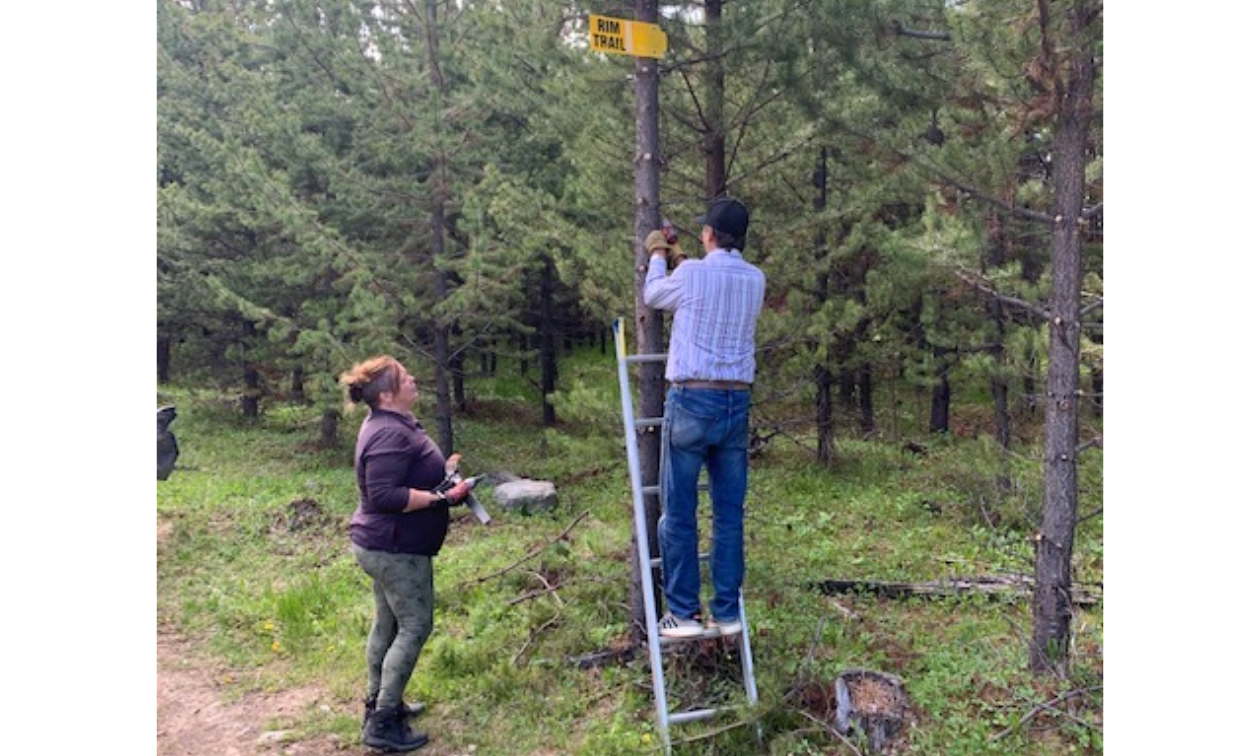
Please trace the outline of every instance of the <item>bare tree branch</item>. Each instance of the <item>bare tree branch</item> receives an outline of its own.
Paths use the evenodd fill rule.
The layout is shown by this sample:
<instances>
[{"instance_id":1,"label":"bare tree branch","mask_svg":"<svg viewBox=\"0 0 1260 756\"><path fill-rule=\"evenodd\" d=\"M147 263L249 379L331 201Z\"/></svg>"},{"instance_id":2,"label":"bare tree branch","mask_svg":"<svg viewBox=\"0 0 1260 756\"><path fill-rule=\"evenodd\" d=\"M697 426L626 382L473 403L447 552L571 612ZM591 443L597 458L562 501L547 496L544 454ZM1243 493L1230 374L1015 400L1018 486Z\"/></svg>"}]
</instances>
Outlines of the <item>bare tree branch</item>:
<instances>
[{"instance_id":1,"label":"bare tree branch","mask_svg":"<svg viewBox=\"0 0 1260 756\"><path fill-rule=\"evenodd\" d=\"M470 584L480 584L507 573L534 557L542 553L545 549L558 542L565 540L572 529L582 520L590 514L589 509L577 517L557 536L541 546L535 549L511 564L491 574L474 579Z\"/></svg>"},{"instance_id":2,"label":"bare tree branch","mask_svg":"<svg viewBox=\"0 0 1260 756\"><path fill-rule=\"evenodd\" d=\"M831 724L820 719L810 712L804 709L795 709L797 713L821 727L827 732L839 740L856 756L863 756L863 752L856 747L848 738Z\"/></svg>"},{"instance_id":3,"label":"bare tree branch","mask_svg":"<svg viewBox=\"0 0 1260 756\"><path fill-rule=\"evenodd\" d=\"M1004 304L1020 309L1035 315L1044 320L1050 320L1051 314L1046 308L1017 298L1002 294L992 287L992 285L975 274L959 269L954 272L960 279L977 290Z\"/></svg>"},{"instance_id":4,"label":"bare tree branch","mask_svg":"<svg viewBox=\"0 0 1260 756\"><path fill-rule=\"evenodd\" d=\"M532 629L529 637L514 655L511 662L513 666L517 665L524 654L537 638L546 630L557 623L563 612L559 612L546 622L536 628Z\"/></svg>"},{"instance_id":5,"label":"bare tree branch","mask_svg":"<svg viewBox=\"0 0 1260 756\"><path fill-rule=\"evenodd\" d=\"M1025 724L1042 710L1054 710L1055 705L1076 696L1103 690L1103 686L1092 686L1092 687L1070 690L1047 701L1037 703L1014 725L990 737L990 743L999 740Z\"/></svg>"},{"instance_id":6,"label":"bare tree branch","mask_svg":"<svg viewBox=\"0 0 1260 756\"><path fill-rule=\"evenodd\" d=\"M952 39L949 32L942 32L918 30L906 27L899 21L894 20L892 23L892 29L895 34L911 38L936 41L949 41Z\"/></svg>"},{"instance_id":7,"label":"bare tree branch","mask_svg":"<svg viewBox=\"0 0 1260 756\"><path fill-rule=\"evenodd\" d=\"M1079 314L1082 317L1103 306L1103 297L1100 296L1093 299L1089 303L1082 307Z\"/></svg>"}]
</instances>

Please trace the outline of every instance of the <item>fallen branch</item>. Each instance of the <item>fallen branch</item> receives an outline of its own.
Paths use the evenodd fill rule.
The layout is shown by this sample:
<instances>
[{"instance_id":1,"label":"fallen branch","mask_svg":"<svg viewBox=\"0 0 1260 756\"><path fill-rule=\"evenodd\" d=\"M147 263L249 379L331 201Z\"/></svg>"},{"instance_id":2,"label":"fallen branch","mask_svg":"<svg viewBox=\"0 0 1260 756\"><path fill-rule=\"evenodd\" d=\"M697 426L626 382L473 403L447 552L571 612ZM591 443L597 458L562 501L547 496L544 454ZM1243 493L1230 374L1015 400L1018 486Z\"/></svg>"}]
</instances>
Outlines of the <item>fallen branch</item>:
<instances>
[{"instance_id":1,"label":"fallen branch","mask_svg":"<svg viewBox=\"0 0 1260 756\"><path fill-rule=\"evenodd\" d=\"M1078 695L1096 692L1103 690L1103 686L1092 686L1092 687L1068 691L1044 702L1037 703L1026 713L1020 719L1016 724L990 737L991 742L999 740L1025 724L1041 711L1046 710L1054 710L1055 705ZM1078 723L1088 725L1077 718L1068 716Z\"/></svg>"},{"instance_id":2,"label":"fallen branch","mask_svg":"<svg viewBox=\"0 0 1260 756\"><path fill-rule=\"evenodd\" d=\"M566 586L565 582L561 581L554 585L549 584L541 575L535 572L534 575L542 582L545 587L541 589L534 590L510 600L506 606L512 606L545 595L552 594L560 588ZM564 604L557 595L556 599L563 609Z\"/></svg>"},{"instance_id":3,"label":"fallen branch","mask_svg":"<svg viewBox=\"0 0 1260 756\"><path fill-rule=\"evenodd\" d=\"M571 530L582 520L590 514L589 510L580 515L572 522L556 537L507 566L491 574L474 579L471 584L480 584L501 576L511 571L527 561L539 555L548 547L566 539Z\"/></svg>"},{"instance_id":4,"label":"fallen branch","mask_svg":"<svg viewBox=\"0 0 1260 756\"><path fill-rule=\"evenodd\" d=\"M537 628L532 629L530 636L520 648L513 657L512 662L513 667L517 664L525 652L540 635L548 628L555 624L560 619L562 612L558 612L557 614Z\"/></svg>"},{"instance_id":5,"label":"fallen branch","mask_svg":"<svg viewBox=\"0 0 1260 756\"><path fill-rule=\"evenodd\" d=\"M1034 585L1034 580L1031 576L1019 574L998 576L985 576L914 583L861 580L825 580L811 583L810 587L829 595L843 593L869 593L884 598L905 598L917 596L936 597L958 596L967 593L977 593L994 596L1030 596ZM1097 603L1097 598L1082 591L1073 599L1076 605L1092 605Z\"/></svg>"},{"instance_id":6,"label":"fallen branch","mask_svg":"<svg viewBox=\"0 0 1260 756\"><path fill-rule=\"evenodd\" d=\"M795 709L796 712L817 725L843 743L856 756L864 756L861 750L841 732L837 728L831 724L818 718L810 712L803 709Z\"/></svg>"},{"instance_id":7,"label":"fallen branch","mask_svg":"<svg viewBox=\"0 0 1260 756\"><path fill-rule=\"evenodd\" d=\"M623 649L594 652L574 657L570 657L570 661L580 669L600 668L612 664L624 664L634 659L639 653L642 648L635 646L629 646Z\"/></svg>"},{"instance_id":8,"label":"fallen branch","mask_svg":"<svg viewBox=\"0 0 1260 756\"><path fill-rule=\"evenodd\" d=\"M692 736L681 738L673 739L672 745L680 745L712 739L725 732L746 726L751 723L741 720L713 729L710 729Z\"/></svg>"}]
</instances>

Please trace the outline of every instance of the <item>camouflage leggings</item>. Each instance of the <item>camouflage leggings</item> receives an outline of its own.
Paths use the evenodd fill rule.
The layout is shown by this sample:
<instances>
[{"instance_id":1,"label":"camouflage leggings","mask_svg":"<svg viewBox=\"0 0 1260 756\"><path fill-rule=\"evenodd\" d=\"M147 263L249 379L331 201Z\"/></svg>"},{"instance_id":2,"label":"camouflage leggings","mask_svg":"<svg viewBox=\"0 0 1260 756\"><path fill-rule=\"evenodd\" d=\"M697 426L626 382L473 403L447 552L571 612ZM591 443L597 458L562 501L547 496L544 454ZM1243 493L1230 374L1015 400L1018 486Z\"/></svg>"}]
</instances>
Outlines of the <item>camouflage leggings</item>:
<instances>
[{"instance_id":1,"label":"camouflage leggings","mask_svg":"<svg viewBox=\"0 0 1260 756\"><path fill-rule=\"evenodd\" d=\"M421 651L433 628L434 597L432 557L367 550L351 543L352 552L365 572L372 577L376 609L375 619L367 641L368 697L377 699L377 709L391 708L400 703Z\"/></svg>"}]
</instances>

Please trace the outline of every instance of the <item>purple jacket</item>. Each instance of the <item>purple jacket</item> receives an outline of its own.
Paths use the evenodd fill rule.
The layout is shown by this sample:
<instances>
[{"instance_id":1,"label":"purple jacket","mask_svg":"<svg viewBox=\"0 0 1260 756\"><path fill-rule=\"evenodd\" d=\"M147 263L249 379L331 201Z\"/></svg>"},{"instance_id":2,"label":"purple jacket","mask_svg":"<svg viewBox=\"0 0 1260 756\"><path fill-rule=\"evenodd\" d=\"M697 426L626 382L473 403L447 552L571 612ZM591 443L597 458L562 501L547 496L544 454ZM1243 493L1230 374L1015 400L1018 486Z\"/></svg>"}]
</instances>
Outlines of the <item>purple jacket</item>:
<instances>
[{"instance_id":1,"label":"purple jacket","mask_svg":"<svg viewBox=\"0 0 1260 756\"><path fill-rule=\"evenodd\" d=\"M350 539L360 547L370 550L435 556L441 548L449 527L449 506L441 505L403 513L408 501L410 489L431 490L445 479L445 457L414 417L384 410L371 410L360 428L355 453L355 468L361 502L352 517L349 529Z\"/></svg>"}]
</instances>

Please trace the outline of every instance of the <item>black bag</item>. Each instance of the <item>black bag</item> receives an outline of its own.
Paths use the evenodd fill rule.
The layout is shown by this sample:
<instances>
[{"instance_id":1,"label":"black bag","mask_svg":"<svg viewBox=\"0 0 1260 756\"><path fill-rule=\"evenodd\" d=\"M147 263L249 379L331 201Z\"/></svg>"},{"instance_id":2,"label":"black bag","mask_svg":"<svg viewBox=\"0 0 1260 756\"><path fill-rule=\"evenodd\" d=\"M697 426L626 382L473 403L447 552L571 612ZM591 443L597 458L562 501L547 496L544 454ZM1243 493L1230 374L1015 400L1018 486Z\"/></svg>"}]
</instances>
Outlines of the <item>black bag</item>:
<instances>
[{"instance_id":1,"label":"black bag","mask_svg":"<svg viewBox=\"0 0 1260 756\"><path fill-rule=\"evenodd\" d=\"M157 480L162 481L166 480L174 469L179 453L178 445L174 434L169 430L169 426L177 416L175 406L165 406L157 410Z\"/></svg>"}]
</instances>

